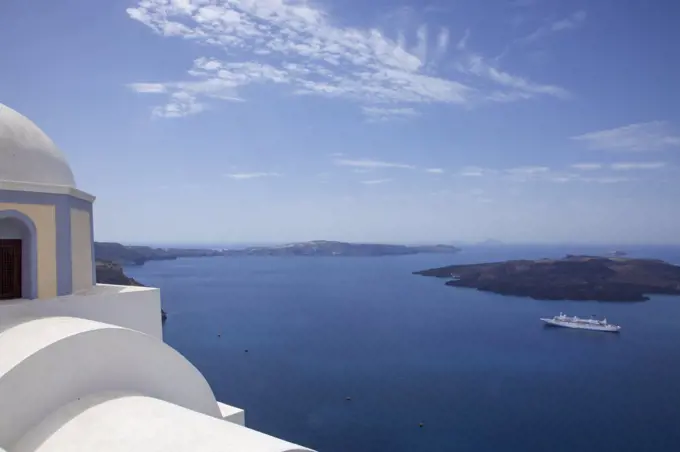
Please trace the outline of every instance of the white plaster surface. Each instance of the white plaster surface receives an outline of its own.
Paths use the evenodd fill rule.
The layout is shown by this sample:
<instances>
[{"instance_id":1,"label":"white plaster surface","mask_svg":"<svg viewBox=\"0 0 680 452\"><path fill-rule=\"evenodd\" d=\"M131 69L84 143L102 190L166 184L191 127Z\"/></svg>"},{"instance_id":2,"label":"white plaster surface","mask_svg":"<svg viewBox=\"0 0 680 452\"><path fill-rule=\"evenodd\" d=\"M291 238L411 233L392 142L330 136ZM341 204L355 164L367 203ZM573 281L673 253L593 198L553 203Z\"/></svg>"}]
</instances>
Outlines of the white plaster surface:
<instances>
[{"instance_id":1,"label":"white plaster surface","mask_svg":"<svg viewBox=\"0 0 680 452\"><path fill-rule=\"evenodd\" d=\"M222 418L226 421L231 422L245 427L245 410L225 404L218 401L218 405Z\"/></svg>"},{"instance_id":2,"label":"white plaster surface","mask_svg":"<svg viewBox=\"0 0 680 452\"><path fill-rule=\"evenodd\" d=\"M7 448L45 417L60 407L90 394L111 391L128 391L168 401L191 411L203 413L222 421L222 416L210 387L198 370L178 353L158 339L139 332L98 322L70 317L49 317L30 320L17 318L7 319L0 314L0 402L0 447Z\"/></svg>"},{"instance_id":3,"label":"white plaster surface","mask_svg":"<svg viewBox=\"0 0 680 452\"><path fill-rule=\"evenodd\" d=\"M72 187L76 186L73 174L63 154L46 134L29 119L12 109L0 103L0 180L9 181Z\"/></svg>"},{"instance_id":4,"label":"white plaster surface","mask_svg":"<svg viewBox=\"0 0 680 452\"><path fill-rule=\"evenodd\" d=\"M143 452L157 451L170 452L288 452L309 450L251 429L185 409L167 402L139 395L102 393L83 398L59 409L29 432L12 448L10 452L108 452L112 451Z\"/></svg>"},{"instance_id":5,"label":"white plaster surface","mask_svg":"<svg viewBox=\"0 0 680 452\"><path fill-rule=\"evenodd\" d=\"M24 299L0 301L0 322L10 322L14 319L51 316L72 316L111 324L139 331L161 339L162 334L160 290L156 288L98 284L85 290L67 296L38 300L28 300Z\"/></svg>"}]
</instances>

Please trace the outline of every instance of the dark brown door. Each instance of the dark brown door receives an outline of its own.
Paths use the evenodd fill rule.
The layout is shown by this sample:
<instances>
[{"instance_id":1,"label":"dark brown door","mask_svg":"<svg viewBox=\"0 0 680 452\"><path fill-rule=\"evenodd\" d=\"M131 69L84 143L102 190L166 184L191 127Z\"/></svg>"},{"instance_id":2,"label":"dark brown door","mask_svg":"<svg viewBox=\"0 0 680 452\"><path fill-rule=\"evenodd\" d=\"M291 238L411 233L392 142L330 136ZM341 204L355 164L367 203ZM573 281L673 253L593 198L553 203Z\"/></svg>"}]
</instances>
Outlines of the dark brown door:
<instances>
[{"instance_id":1,"label":"dark brown door","mask_svg":"<svg viewBox=\"0 0 680 452\"><path fill-rule=\"evenodd\" d=\"M0 299L13 299L22 297L22 292L21 288L22 282L22 276L21 272L22 264L21 260L22 254L22 241L13 239L0 239Z\"/></svg>"}]
</instances>

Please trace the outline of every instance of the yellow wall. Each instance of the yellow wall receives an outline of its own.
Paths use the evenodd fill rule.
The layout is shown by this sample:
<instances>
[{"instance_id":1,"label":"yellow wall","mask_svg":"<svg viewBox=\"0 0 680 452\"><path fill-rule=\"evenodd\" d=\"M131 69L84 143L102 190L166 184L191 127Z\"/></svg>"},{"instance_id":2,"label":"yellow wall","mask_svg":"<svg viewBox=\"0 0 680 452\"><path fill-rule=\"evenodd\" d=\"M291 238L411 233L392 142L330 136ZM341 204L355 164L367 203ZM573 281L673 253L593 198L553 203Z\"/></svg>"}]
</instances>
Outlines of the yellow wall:
<instances>
[{"instance_id":1,"label":"yellow wall","mask_svg":"<svg viewBox=\"0 0 680 452\"><path fill-rule=\"evenodd\" d=\"M38 298L52 298L57 296L57 272L56 249L56 225L55 206L45 205L26 204L0 203L0 211L7 210L15 210L20 212L31 218L35 225L37 233L37 257L38 261L37 272L37 280Z\"/></svg>"},{"instance_id":2,"label":"yellow wall","mask_svg":"<svg viewBox=\"0 0 680 452\"><path fill-rule=\"evenodd\" d=\"M90 213L85 211L72 208L70 213L71 217L71 236L72 258L72 289L74 292L92 287L93 283L92 279L93 275L92 268L92 242L90 222Z\"/></svg>"}]
</instances>

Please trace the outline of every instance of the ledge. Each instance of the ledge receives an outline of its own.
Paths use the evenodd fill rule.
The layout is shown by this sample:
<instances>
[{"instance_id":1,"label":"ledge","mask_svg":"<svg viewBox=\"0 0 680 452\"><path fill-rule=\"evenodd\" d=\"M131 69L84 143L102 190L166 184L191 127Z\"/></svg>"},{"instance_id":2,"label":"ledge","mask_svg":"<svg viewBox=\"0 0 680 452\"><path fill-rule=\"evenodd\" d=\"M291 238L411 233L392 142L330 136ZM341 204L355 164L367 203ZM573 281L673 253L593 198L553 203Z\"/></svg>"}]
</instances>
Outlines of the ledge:
<instances>
[{"instance_id":1,"label":"ledge","mask_svg":"<svg viewBox=\"0 0 680 452\"><path fill-rule=\"evenodd\" d=\"M233 423L238 425L245 426L245 411L242 409L236 407L230 406L220 402L217 402L223 420Z\"/></svg>"}]
</instances>

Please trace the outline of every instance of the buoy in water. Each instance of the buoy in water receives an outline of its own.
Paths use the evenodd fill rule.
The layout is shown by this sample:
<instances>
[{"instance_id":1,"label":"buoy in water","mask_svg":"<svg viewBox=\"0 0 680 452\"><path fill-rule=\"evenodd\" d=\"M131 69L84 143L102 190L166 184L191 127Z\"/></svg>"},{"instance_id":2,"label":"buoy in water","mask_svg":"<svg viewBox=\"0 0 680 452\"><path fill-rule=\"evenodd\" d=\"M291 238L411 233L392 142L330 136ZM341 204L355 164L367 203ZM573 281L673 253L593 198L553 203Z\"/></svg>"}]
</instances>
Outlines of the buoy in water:
<instances>
[{"instance_id":1,"label":"buoy in water","mask_svg":"<svg viewBox=\"0 0 680 452\"><path fill-rule=\"evenodd\" d=\"M422 423L423 422L419 423L419 427L421 428L425 425Z\"/></svg>"},{"instance_id":2,"label":"buoy in water","mask_svg":"<svg viewBox=\"0 0 680 452\"><path fill-rule=\"evenodd\" d=\"M346 397L346 401L351 401L351 397Z\"/></svg>"}]
</instances>

